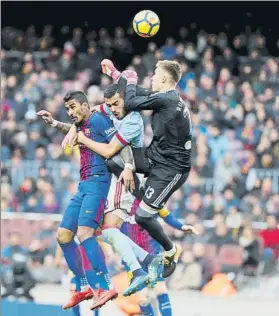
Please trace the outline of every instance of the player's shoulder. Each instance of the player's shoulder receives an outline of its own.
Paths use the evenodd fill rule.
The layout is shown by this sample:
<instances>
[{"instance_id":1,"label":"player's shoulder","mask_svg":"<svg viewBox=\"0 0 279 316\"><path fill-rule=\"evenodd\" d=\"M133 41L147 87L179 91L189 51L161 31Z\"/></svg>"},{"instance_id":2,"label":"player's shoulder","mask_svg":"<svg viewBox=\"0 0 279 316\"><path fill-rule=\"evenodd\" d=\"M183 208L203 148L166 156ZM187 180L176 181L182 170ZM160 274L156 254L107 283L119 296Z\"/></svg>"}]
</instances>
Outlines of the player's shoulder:
<instances>
[{"instance_id":1,"label":"player's shoulder","mask_svg":"<svg viewBox=\"0 0 279 316\"><path fill-rule=\"evenodd\" d=\"M109 117L99 112L95 112L94 114L93 112L90 118L90 123L94 124L99 123L106 123L110 125L114 125L113 124Z\"/></svg>"},{"instance_id":2,"label":"player's shoulder","mask_svg":"<svg viewBox=\"0 0 279 316\"><path fill-rule=\"evenodd\" d=\"M125 124L143 124L143 120L141 114L138 112L131 112L127 114L124 119Z\"/></svg>"},{"instance_id":3,"label":"player's shoulder","mask_svg":"<svg viewBox=\"0 0 279 316\"><path fill-rule=\"evenodd\" d=\"M155 98L162 99L166 98L167 94L166 92L154 92L148 95L150 96L147 97L151 98Z\"/></svg>"},{"instance_id":4,"label":"player's shoulder","mask_svg":"<svg viewBox=\"0 0 279 316\"><path fill-rule=\"evenodd\" d=\"M169 99L173 101L177 101L177 102L181 100L181 96L179 94L177 90L173 89L174 90L170 90L166 92L166 97Z\"/></svg>"},{"instance_id":5,"label":"player's shoulder","mask_svg":"<svg viewBox=\"0 0 279 316\"><path fill-rule=\"evenodd\" d=\"M160 105L167 106L173 104L173 102L178 102L179 98L179 95L177 91L175 90L168 90L170 91L162 92L156 92L150 95L150 97L154 99L156 98L160 104Z\"/></svg>"}]
</instances>

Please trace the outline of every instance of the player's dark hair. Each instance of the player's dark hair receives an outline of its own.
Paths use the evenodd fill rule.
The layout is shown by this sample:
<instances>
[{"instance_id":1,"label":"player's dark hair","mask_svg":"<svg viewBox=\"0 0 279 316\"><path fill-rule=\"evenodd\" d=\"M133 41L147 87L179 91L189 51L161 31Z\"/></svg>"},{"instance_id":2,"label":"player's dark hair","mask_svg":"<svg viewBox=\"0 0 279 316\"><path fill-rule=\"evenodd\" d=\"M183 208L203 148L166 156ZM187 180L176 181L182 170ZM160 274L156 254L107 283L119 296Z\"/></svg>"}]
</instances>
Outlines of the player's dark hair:
<instances>
[{"instance_id":1,"label":"player's dark hair","mask_svg":"<svg viewBox=\"0 0 279 316\"><path fill-rule=\"evenodd\" d=\"M171 76L174 82L177 83L178 83L181 78L182 73L181 70L180 64L176 61L164 60L163 61L159 61L156 66L157 67L161 67L167 71Z\"/></svg>"},{"instance_id":2,"label":"player's dark hair","mask_svg":"<svg viewBox=\"0 0 279 316\"><path fill-rule=\"evenodd\" d=\"M67 102L71 100L75 100L81 104L86 103L88 104L88 100L86 94L82 91L76 91L70 90L72 91L68 91L64 98L63 97L64 102Z\"/></svg>"},{"instance_id":3,"label":"player's dark hair","mask_svg":"<svg viewBox=\"0 0 279 316\"><path fill-rule=\"evenodd\" d=\"M104 93L104 97L108 99L113 97L115 94L120 92L120 88L118 84L116 83L110 85L105 89Z\"/></svg>"}]
</instances>

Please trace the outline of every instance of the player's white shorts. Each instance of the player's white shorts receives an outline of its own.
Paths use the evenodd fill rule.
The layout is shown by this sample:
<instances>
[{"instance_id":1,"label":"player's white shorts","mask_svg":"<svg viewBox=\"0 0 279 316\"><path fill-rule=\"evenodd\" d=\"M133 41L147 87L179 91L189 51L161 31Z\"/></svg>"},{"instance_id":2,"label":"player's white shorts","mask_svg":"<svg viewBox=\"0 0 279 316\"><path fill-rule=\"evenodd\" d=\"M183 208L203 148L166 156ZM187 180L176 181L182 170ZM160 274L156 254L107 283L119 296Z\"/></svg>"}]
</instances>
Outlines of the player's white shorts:
<instances>
[{"instance_id":1,"label":"player's white shorts","mask_svg":"<svg viewBox=\"0 0 279 316\"><path fill-rule=\"evenodd\" d=\"M108 195L106 208L105 210L105 214L110 213L120 218L125 222L130 215L130 214L135 198L129 191L125 193L125 189L124 186L121 182L117 182L118 178L114 175L112 175L112 178L110 188ZM143 181L144 176L140 174L140 176L138 173L138 177Z\"/></svg>"}]
</instances>

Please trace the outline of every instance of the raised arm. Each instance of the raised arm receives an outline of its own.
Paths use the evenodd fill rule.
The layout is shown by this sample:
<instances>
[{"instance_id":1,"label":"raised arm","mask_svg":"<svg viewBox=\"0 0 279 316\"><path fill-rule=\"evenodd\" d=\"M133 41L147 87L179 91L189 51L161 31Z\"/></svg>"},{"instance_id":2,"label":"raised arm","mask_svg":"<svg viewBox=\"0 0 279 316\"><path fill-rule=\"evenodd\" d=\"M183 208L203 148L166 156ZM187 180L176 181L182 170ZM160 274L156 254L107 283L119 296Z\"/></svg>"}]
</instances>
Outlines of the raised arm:
<instances>
[{"instance_id":1,"label":"raised arm","mask_svg":"<svg viewBox=\"0 0 279 316\"><path fill-rule=\"evenodd\" d=\"M125 72L123 72L123 73L120 77L118 81L119 88L122 93L125 94L125 92L127 84L127 79L125 75ZM138 85L136 85L136 96L148 96L150 95L150 91L149 90Z\"/></svg>"},{"instance_id":2,"label":"raised arm","mask_svg":"<svg viewBox=\"0 0 279 316\"><path fill-rule=\"evenodd\" d=\"M66 135L70 130L72 125L73 124L65 123L61 122L56 120L53 118L51 113L45 110L40 110L42 111L37 112L37 115L41 117L47 125L48 125L57 129Z\"/></svg>"},{"instance_id":3,"label":"raised arm","mask_svg":"<svg viewBox=\"0 0 279 316\"><path fill-rule=\"evenodd\" d=\"M140 89L137 85L137 73L134 71L124 71L123 74L127 79L127 83L125 89L125 93L124 102L126 110L131 111L154 110L160 108L164 103L164 97L163 99L164 94L160 93L151 94L147 93L147 90ZM143 95L137 95L141 93Z\"/></svg>"}]
</instances>

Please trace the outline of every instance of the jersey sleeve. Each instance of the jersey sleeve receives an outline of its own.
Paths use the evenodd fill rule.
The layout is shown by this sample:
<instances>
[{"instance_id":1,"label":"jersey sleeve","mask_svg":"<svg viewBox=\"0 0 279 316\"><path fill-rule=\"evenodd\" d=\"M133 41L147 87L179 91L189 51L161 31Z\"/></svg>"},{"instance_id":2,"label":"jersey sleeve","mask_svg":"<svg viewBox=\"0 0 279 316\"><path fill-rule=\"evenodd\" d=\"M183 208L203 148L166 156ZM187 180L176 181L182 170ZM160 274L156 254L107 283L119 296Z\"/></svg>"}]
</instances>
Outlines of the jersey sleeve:
<instances>
[{"instance_id":1,"label":"jersey sleeve","mask_svg":"<svg viewBox=\"0 0 279 316\"><path fill-rule=\"evenodd\" d=\"M102 114L110 117L113 115L110 109L106 103L104 103L100 105L100 110Z\"/></svg>"},{"instance_id":2,"label":"jersey sleeve","mask_svg":"<svg viewBox=\"0 0 279 316\"><path fill-rule=\"evenodd\" d=\"M136 138L140 137L143 132L143 127L141 119L140 119L136 116L135 115L132 119L126 122L118 129L116 134L115 135L115 136L122 145L124 147L129 144Z\"/></svg>"},{"instance_id":3,"label":"jersey sleeve","mask_svg":"<svg viewBox=\"0 0 279 316\"><path fill-rule=\"evenodd\" d=\"M181 230L182 230L183 224L167 210L166 209L162 209L161 211L160 209L159 215L165 222L166 223L170 226L176 229Z\"/></svg>"},{"instance_id":4,"label":"jersey sleeve","mask_svg":"<svg viewBox=\"0 0 279 316\"><path fill-rule=\"evenodd\" d=\"M137 85L136 88L136 96L149 96L150 94L149 90L144 88Z\"/></svg>"},{"instance_id":5,"label":"jersey sleeve","mask_svg":"<svg viewBox=\"0 0 279 316\"><path fill-rule=\"evenodd\" d=\"M136 96L148 96L150 94L149 90L142 87L138 85L136 87ZM127 79L122 76L121 76L118 82L119 88L120 91L125 92L127 81Z\"/></svg>"},{"instance_id":6,"label":"jersey sleeve","mask_svg":"<svg viewBox=\"0 0 279 316\"><path fill-rule=\"evenodd\" d=\"M157 93L146 96L138 96L136 95L137 91L137 87L134 85L128 85L126 86L125 95L125 106L126 110L131 111L153 110L155 110L163 106L165 102L164 98L162 93Z\"/></svg>"}]
</instances>

